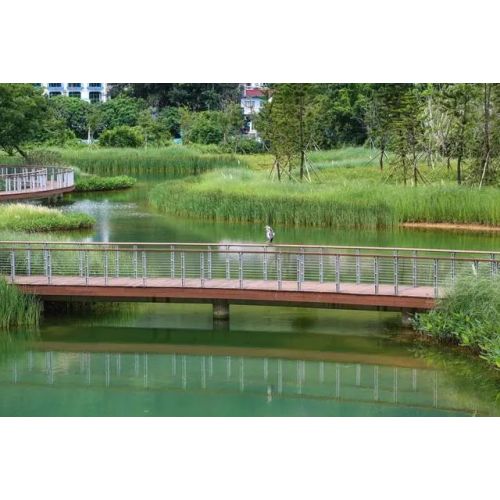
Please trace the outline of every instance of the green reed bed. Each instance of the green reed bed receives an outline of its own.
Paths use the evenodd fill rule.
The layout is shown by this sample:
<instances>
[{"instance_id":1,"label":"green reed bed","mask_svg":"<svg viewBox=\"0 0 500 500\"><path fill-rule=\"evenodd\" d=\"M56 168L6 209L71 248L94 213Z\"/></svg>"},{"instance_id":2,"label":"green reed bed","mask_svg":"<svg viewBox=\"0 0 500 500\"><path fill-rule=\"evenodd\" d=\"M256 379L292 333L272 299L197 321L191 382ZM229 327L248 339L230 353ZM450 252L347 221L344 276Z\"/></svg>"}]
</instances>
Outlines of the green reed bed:
<instances>
[{"instance_id":1,"label":"green reed bed","mask_svg":"<svg viewBox=\"0 0 500 500\"><path fill-rule=\"evenodd\" d=\"M215 220L239 222L267 222L288 225L339 227L391 227L406 222L437 222L500 225L500 189L490 188L481 190L444 184L420 186L416 188L393 185L370 179L356 178L352 180L341 178L322 183L271 182L266 174L242 169L234 170L227 169L195 177L166 182L156 186L150 193L150 201L157 208L167 213Z\"/></svg>"},{"instance_id":2,"label":"green reed bed","mask_svg":"<svg viewBox=\"0 0 500 500\"><path fill-rule=\"evenodd\" d=\"M435 309L427 313L417 314L414 321L414 327L418 331L444 343L452 343L467 347L476 352L489 363L495 367L500 369L500 277L484 278L468 278L460 280L439 302Z\"/></svg>"},{"instance_id":3,"label":"green reed bed","mask_svg":"<svg viewBox=\"0 0 500 500\"><path fill-rule=\"evenodd\" d=\"M63 212L59 210L40 206L24 204L6 204L0 206L0 231L9 231L40 232L68 230L77 230L91 228L95 222L94 218L86 214L80 213Z\"/></svg>"},{"instance_id":4,"label":"green reed bed","mask_svg":"<svg viewBox=\"0 0 500 500\"><path fill-rule=\"evenodd\" d=\"M7 329L15 327L25 326L29 327L38 326L41 308L39 300L33 296L21 293L16 286L8 284L4 278L0 276L0 329Z\"/></svg>"},{"instance_id":5,"label":"green reed bed","mask_svg":"<svg viewBox=\"0 0 500 500\"><path fill-rule=\"evenodd\" d=\"M166 172L174 176L196 175L216 168L227 167L237 167L242 161L229 154L206 153L198 149L184 146L170 146L159 148L96 148L64 149L58 150L65 164L77 166L86 172L98 174L111 174L115 173L128 174L156 171Z\"/></svg>"},{"instance_id":6,"label":"green reed bed","mask_svg":"<svg viewBox=\"0 0 500 500\"><path fill-rule=\"evenodd\" d=\"M130 188L135 185L137 179L125 175L109 177L103 177L95 175L81 175L77 177L75 185L75 192L109 191L125 189Z\"/></svg>"}]
</instances>

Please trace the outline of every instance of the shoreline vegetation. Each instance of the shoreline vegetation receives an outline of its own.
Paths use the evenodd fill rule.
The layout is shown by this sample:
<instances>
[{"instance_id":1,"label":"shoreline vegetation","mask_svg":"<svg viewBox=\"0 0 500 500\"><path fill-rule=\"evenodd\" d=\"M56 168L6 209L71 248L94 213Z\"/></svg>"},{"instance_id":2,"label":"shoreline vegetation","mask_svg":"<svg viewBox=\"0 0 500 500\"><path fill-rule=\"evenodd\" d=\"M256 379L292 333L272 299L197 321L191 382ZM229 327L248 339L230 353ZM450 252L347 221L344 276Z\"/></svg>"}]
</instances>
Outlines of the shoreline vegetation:
<instances>
[{"instance_id":1,"label":"shoreline vegetation","mask_svg":"<svg viewBox=\"0 0 500 500\"><path fill-rule=\"evenodd\" d=\"M102 177L97 175L85 174L80 174L76 179L74 192L85 192L106 191L110 191L126 189L133 187L136 183L136 179L132 177L124 175L109 177Z\"/></svg>"},{"instance_id":2,"label":"shoreline vegetation","mask_svg":"<svg viewBox=\"0 0 500 500\"><path fill-rule=\"evenodd\" d=\"M0 276L0 329L5 330L17 327L36 327L39 323L41 308L40 301L32 295L24 294L15 286L8 284L4 278Z\"/></svg>"},{"instance_id":3,"label":"shoreline vegetation","mask_svg":"<svg viewBox=\"0 0 500 500\"><path fill-rule=\"evenodd\" d=\"M429 312L416 314L413 323L413 328L422 335L425 335L443 344L454 344L466 348L479 356L496 369L500 369L500 277L470 279L470 277L458 280L454 287L443 298L438 301L437 307Z\"/></svg>"},{"instance_id":4,"label":"shoreline vegetation","mask_svg":"<svg viewBox=\"0 0 500 500\"><path fill-rule=\"evenodd\" d=\"M34 205L16 203L14 204L6 204L0 206L0 231L15 231L31 233L36 232L64 231L88 229L94 225L96 219L84 213L63 212L56 209Z\"/></svg>"},{"instance_id":5,"label":"shoreline vegetation","mask_svg":"<svg viewBox=\"0 0 500 500\"><path fill-rule=\"evenodd\" d=\"M390 228L409 223L460 225L471 225L482 228L500 226L500 190L490 187L479 190L447 183L435 183L414 188L381 182L376 176L379 172L374 168L335 167L328 171L329 182L298 183L293 181L271 182L267 173L243 169L223 169L197 176L164 182L154 187L148 196L152 205L161 211L175 215L230 222L263 222L293 226Z\"/></svg>"}]
</instances>

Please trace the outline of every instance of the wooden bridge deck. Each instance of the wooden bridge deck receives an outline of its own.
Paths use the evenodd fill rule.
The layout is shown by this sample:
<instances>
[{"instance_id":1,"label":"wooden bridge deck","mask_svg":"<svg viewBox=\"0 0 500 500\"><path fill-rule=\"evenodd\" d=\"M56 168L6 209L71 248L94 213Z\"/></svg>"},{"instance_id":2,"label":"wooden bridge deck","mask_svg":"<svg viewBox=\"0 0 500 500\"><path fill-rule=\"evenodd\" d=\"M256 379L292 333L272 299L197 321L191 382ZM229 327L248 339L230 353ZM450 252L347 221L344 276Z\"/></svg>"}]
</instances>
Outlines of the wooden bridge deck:
<instances>
[{"instance_id":1,"label":"wooden bridge deck","mask_svg":"<svg viewBox=\"0 0 500 500\"><path fill-rule=\"evenodd\" d=\"M205 279L202 287L200 279L144 278L118 278L90 277L86 279L79 276L53 276L49 284L46 276L16 276L14 282L25 291L49 300L87 299L117 301L149 300L155 302L210 302L220 300L235 303L287 305L392 310L424 310L432 308L435 302L433 286L400 286L396 295L394 286L380 284L377 294L373 284L342 283L338 292L335 283L302 282L299 290L295 281L282 281L280 290L276 281L256 280L244 280L240 287L240 280Z\"/></svg>"},{"instance_id":2,"label":"wooden bridge deck","mask_svg":"<svg viewBox=\"0 0 500 500\"><path fill-rule=\"evenodd\" d=\"M47 186L42 188L27 189L20 191L12 191L8 192L0 191L0 201L9 201L25 199L36 199L47 198L61 194L68 193L74 191L75 185L63 187L60 187L56 181L47 181Z\"/></svg>"}]
</instances>

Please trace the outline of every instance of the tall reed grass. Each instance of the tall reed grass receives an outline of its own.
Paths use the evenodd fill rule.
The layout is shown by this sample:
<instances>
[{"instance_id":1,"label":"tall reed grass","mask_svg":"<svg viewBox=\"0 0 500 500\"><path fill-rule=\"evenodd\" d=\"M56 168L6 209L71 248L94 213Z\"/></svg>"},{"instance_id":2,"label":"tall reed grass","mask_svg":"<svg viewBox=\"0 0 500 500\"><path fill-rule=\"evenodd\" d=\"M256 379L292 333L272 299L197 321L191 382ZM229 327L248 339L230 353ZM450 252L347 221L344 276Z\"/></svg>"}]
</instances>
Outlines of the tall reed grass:
<instances>
[{"instance_id":1,"label":"tall reed grass","mask_svg":"<svg viewBox=\"0 0 500 500\"><path fill-rule=\"evenodd\" d=\"M209 173L199 177L192 177L159 184L150 192L150 201L157 208L167 213L222 221L274 223L278 224L333 227L391 227L406 222L437 222L500 225L500 189L490 188L480 190L444 184L420 186L416 188L387 184L367 178L356 177L352 179L339 177L336 182L321 183L271 182L266 174L243 169L237 170L226 169Z\"/></svg>"},{"instance_id":2,"label":"tall reed grass","mask_svg":"<svg viewBox=\"0 0 500 500\"><path fill-rule=\"evenodd\" d=\"M35 205L21 204L6 204L0 206L0 231L10 231L41 232L67 230L77 230L91 228L95 222L94 218L86 214L82 213L63 212L59 210Z\"/></svg>"},{"instance_id":3,"label":"tall reed grass","mask_svg":"<svg viewBox=\"0 0 500 500\"><path fill-rule=\"evenodd\" d=\"M167 147L142 149L143 148L98 148L64 149L59 150L64 163L81 168L85 172L103 175L112 174L137 174L151 172L161 172L174 177L178 177L203 173L213 169L225 167L238 167L242 162L235 157L227 154L207 153L196 148L181 146L171 146Z\"/></svg>"},{"instance_id":4,"label":"tall reed grass","mask_svg":"<svg viewBox=\"0 0 500 500\"><path fill-rule=\"evenodd\" d=\"M10 328L23 326L30 327L38 326L41 308L39 300L35 297L31 295L24 294L14 285L8 284L4 278L0 276L0 328L5 330Z\"/></svg>"}]
</instances>

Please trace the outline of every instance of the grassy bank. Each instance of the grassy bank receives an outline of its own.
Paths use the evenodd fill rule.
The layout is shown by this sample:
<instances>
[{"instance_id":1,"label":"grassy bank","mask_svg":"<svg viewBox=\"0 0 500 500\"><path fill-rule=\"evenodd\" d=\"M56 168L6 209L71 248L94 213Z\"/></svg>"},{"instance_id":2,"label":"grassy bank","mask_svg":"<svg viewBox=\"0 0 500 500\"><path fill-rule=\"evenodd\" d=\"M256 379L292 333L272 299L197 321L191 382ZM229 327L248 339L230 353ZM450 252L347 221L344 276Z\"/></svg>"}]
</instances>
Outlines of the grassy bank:
<instances>
[{"instance_id":1,"label":"grassy bank","mask_svg":"<svg viewBox=\"0 0 500 500\"><path fill-rule=\"evenodd\" d=\"M32 327L38 325L41 309L40 302L34 296L22 294L16 286L9 285L4 278L0 277L0 329L7 329L22 326Z\"/></svg>"},{"instance_id":2,"label":"grassy bank","mask_svg":"<svg viewBox=\"0 0 500 500\"><path fill-rule=\"evenodd\" d=\"M500 189L488 188L480 190L456 186L449 183L420 186L416 188L388 184L376 179L362 169L338 168L333 179L323 183L271 182L266 173L243 169L233 170L229 169L207 173L202 176L186 178L159 184L150 192L150 201L154 206L167 213L222 221L271 223L291 225L338 227L391 227L406 222L430 222L471 223L487 225L500 225ZM344 170L350 170L353 175L348 176Z\"/></svg>"},{"instance_id":3,"label":"grassy bank","mask_svg":"<svg viewBox=\"0 0 500 500\"><path fill-rule=\"evenodd\" d=\"M459 281L451 291L444 298L439 301L437 308L428 313L418 314L415 319L414 324L416 330L444 343L452 343L467 347L476 352L489 363L495 367L500 369L500 278L484 279L468 279Z\"/></svg>"},{"instance_id":4,"label":"grassy bank","mask_svg":"<svg viewBox=\"0 0 500 500\"><path fill-rule=\"evenodd\" d=\"M62 161L66 164L78 167L86 172L103 175L114 174L130 174L155 171L170 174L174 176L196 175L216 168L227 167L236 167L243 162L232 155L214 153L197 148L182 146L171 146L159 148L98 148L62 149L56 150L61 154Z\"/></svg>"},{"instance_id":5,"label":"grassy bank","mask_svg":"<svg viewBox=\"0 0 500 500\"><path fill-rule=\"evenodd\" d=\"M5 205L0 205L0 231L10 231L41 232L67 230L76 230L91 228L95 221L91 216L81 213L76 213L62 212L58 210L40 206L21 204L7 204Z\"/></svg>"},{"instance_id":6,"label":"grassy bank","mask_svg":"<svg viewBox=\"0 0 500 500\"><path fill-rule=\"evenodd\" d=\"M75 192L108 191L126 189L131 187L136 183L136 179L125 175L109 177L103 177L95 175L81 175L77 177L75 185Z\"/></svg>"}]
</instances>

